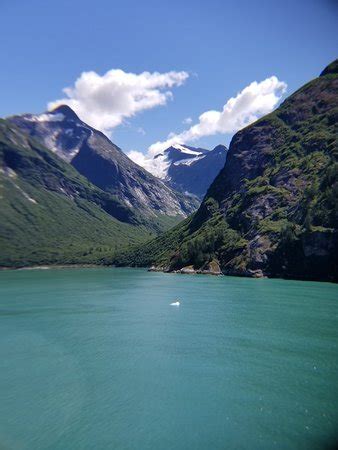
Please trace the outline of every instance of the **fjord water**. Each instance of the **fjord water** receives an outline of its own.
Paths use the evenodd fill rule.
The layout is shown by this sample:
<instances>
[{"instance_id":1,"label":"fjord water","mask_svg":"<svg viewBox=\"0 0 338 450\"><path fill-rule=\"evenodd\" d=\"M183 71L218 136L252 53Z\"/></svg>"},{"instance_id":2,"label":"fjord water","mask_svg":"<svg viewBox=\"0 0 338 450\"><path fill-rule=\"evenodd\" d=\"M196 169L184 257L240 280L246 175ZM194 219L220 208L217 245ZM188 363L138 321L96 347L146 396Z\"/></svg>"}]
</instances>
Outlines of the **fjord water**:
<instances>
[{"instance_id":1,"label":"fjord water","mask_svg":"<svg viewBox=\"0 0 338 450\"><path fill-rule=\"evenodd\" d=\"M190 276L146 272L138 269L54 269L46 270L5 271L0 274L0 448L9 449L262 449L315 449L334 442L338 421L338 363L337 350L338 328L338 288L335 284L263 279L257 280L228 277ZM179 307L169 305L177 298L182 299Z\"/></svg>"}]
</instances>

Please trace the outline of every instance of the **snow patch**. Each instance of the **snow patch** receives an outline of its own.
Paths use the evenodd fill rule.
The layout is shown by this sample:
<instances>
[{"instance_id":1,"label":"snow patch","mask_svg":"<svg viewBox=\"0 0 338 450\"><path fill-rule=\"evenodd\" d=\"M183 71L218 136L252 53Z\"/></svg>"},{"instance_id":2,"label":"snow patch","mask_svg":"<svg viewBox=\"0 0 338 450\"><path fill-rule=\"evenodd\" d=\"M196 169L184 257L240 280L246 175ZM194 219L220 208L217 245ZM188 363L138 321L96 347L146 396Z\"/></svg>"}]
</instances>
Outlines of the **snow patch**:
<instances>
[{"instance_id":1,"label":"snow patch","mask_svg":"<svg viewBox=\"0 0 338 450\"><path fill-rule=\"evenodd\" d=\"M14 185L21 193L26 199L32 203L37 204L37 201L33 198L28 195L22 188L15 183L13 183Z\"/></svg>"},{"instance_id":2,"label":"snow patch","mask_svg":"<svg viewBox=\"0 0 338 450\"><path fill-rule=\"evenodd\" d=\"M65 121L65 116L63 114L59 113L55 114L44 113L42 114L32 115L26 116L26 119L32 122L62 122L64 119Z\"/></svg>"},{"instance_id":3,"label":"snow patch","mask_svg":"<svg viewBox=\"0 0 338 450\"><path fill-rule=\"evenodd\" d=\"M141 152L131 150L127 155L130 159L140 166L144 168L155 176L161 179L165 179L170 163L166 155L161 154L154 157L150 155L141 153Z\"/></svg>"},{"instance_id":4,"label":"snow patch","mask_svg":"<svg viewBox=\"0 0 338 450\"><path fill-rule=\"evenodd\" d=\"M48 135L44 138L44 142L45 146L64 160L69 162L78 154L82 142L80 141L77 146L76 146L70 151L65 150L62 146L58 144L58 140L59 136L63 134L63 130L56 130L53 132L50 130ZM70 136L72 130L68 129L66 131L66 135Z\"/></svg>"},{"instance_id":5,"label":"snow patch","mask_svg":"<svg viewBox=\"0 0 338 450\"><path fill-rule=\"evenodd\" d=\"M162 153L158 153L154 155L150 153L144 154L138 151L131 151L126 155L139 165L144 168L155 176L163 180L167 180L168 172L169 167L173 164L177 166L182 164L186 165L190 165L206 156L207 151L202 151L190 149L180 144L174 144ZM171 148L180 151L182 158L178 161L172 162L169 157Z\"/></svg>"},{"instance_id":6,"label":"snow patch","mask_svg":"<svg viewBox=\"0 0 338 450\"><path fill-rule=\"evenodd\" d=\"M4 174L6 176L13 179L17 178L17 176L16 172L12 169L6 166L2 167L4 168L0 168L0 173Z\"/></svg>"},{"instance_id":7,"label":"snow patch","mask_svg":"<svg viewBox=\"0 0 338 450\"><path fill-rule=\"evenodd\" d=\"M36 115L31 115L26 117L27 120L34 122L47 122L45 121L52 122L59 122L64 120L65 118L65 116L61 113L52 114L50 113L42 113L44 114Z\"/></svg>"},{"instance_id":8,"label":"snow patch","mask_svg":"<svg viewBox=\"0 0 338 450\"><path fill-rule=\"evenodd\" d=\"M10 178L14 179L18 177L17 176L16 172L12 169L8 167L5 170L6 176L7 174Z\"/></svg>"},{"instance_id":9,"label":"snow patch","mask_svg":"<svg viewBox=\"0 0 338 450\"><path fill-rule=\"evenodd\" d=\"M206 155L204 154L199 154L201 155L192 158L180 160L173 163L174 166L179 166L181 165L190 166L196 162L201 160L205 158Z\"/></svg>"},{"instance_id":10,"label":"snow patch","mask_svg":"<svg viewBox=\"0 0 338 450\"><path fill-rule=\"evenodd\" d=\"M23 190L23 194L27 200L35 204L37 204L37 201L31 197L25 192Z\"/></svg>"},{"instance_id":11,"label":"snow patch","mask_svg":"<svg viewBox=\"0 0 338 450\"><path fill-rule=\"evenodd\" d=\"M171 147L181 151L182 152L186 154L196 155L200 155L202 153L196 150L192 150L187 148L180 144L175 144L171 146Z\"/></svg>"}]
</instances>

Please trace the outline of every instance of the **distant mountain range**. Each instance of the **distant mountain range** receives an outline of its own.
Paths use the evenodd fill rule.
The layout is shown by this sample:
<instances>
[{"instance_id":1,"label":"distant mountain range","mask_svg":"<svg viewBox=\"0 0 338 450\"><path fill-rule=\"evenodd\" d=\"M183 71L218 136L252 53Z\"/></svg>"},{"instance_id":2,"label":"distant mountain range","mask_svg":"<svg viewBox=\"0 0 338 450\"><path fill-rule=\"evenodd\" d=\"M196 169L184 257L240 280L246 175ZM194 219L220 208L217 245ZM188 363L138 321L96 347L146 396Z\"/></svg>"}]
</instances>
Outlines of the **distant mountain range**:
<instances>
[{"instance_id":1,"label":"distant mountain range","mask_svg":"<svg viewBox=\"0 0 338 450\"><path fill-rule=\"evenodd\" d=\"M176 191L164 181L155 177L129 159L126 154L103 134L84 123L68 106L61 106L53 111L38 115L30 114L15 116L0 121L0 201L1 208L0 225L0 266L22 266L36 264L103 263L125 247L144 241L175 224L197 209L199 202L197 196Z\"/></svg>"},{"instance_id":2,"label":"distant mountain range","mask_svg":"<svg viewBox=\"0 0 338 450\"><path fill-rule=\"evenodd\" d=\"M232 139L225 165L211 185L198 211L173 229L115 261L122 265L156 266L163 270L222 272L226 274L257 277L266 276L320 280L338 280L338 233L338 59L325 69L318 78L312 80L284 101L277 110L238 132Z\"/></svg>"},{"instance_id":3,"label":"distant mountain range","mask_svg":"<svg viewBox=\"0 0 338 450\"><path fill-rule=\"evenodd\" d=\"M165 183L152 175L129 159L125 153L108 139L104 134L81 121L71 108L65 105L59 107L52 111L38 115L28 114L10 117L8 121L16 126L23 132L36 139L48 149L64 160L71 164L81 174L99 188L114 195L126 205L139 211L144 215L154 217L158 215L185 217L196 209L199 202L194 196L176 192Z\"/></svg>"},{"instance_id":4,"label":"distant mountain range","mask_svg":"<svg viewBox=\"0 0 338 450\"><path fill-rule=\"evenodd\" d=\"M219 172L224 166L226 159L227 149L224 145L219 145L210 151L205 149L182 145L177 144L169 147L161 153L155 156L155 159L161 160L161 163L164 168L163 173L163 179L174 189L184 193L190 193L195 195L202 200L208 188Z\"/></svg>"}]
</instances>

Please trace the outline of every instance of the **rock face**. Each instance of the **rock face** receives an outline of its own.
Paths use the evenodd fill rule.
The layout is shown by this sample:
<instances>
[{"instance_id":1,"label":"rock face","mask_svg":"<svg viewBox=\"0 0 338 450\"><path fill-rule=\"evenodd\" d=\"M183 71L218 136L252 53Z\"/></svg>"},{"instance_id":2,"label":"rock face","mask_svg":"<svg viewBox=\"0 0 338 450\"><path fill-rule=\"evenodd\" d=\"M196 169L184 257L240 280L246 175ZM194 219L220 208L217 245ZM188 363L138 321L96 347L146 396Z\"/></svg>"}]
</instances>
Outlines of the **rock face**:
<instances>
[{"instance_id":1,"label":"rock face","mask_svg":"<svg viewBox=\"0 0 338 450\"><path fill-rule=\"evenodd\" d=\"M224 166L226 160L227 148L222 145L218 145L211 151L204 149L181 145L173 145L155 157L161 159L166 168L163 173L163 179L173 188L181 192L188 192L193 194L202 200L208 188L220 171Z\"/></svg>"},{"instance_id":2,"label":"rock face","mask_svg":"<svg viewBox=\"0 0 338 450\"><path fill-rule=\"evenodd\" d=\"M165 215L185 217L196 209L199 203L196 197L176 192L165 183L152 175L129 159L125 153L108 139L104 134L94 129L80 120L78 116L67 106L61 106L52 111L38 115L27 114L8 118L12 123L31 136L40 141L43 145L74 166L78 171L99 188L117 196L126 206L134 208L149 216Z\"/></svg>"},{"instance_id":3,"label":"rock face","mask_svg":"<svg viewBox=\"0 0 338 450\"><path fill-rule=\"evenodd\" d=\"M232 140L225 165L210 187L197 213L190 219L142 248L142 255L136 252L128 257L142 264L168 265L172 271L192 264L196 270L214 257L219 261L222 273L246 276L266 276L321 280L338 280L337 257L338 187L338 147L337 143L338 95L338 61L335 61L322 72L321 76L311 81L292 95L275 111L237 133Z\"/></svg>"}]
</instances>

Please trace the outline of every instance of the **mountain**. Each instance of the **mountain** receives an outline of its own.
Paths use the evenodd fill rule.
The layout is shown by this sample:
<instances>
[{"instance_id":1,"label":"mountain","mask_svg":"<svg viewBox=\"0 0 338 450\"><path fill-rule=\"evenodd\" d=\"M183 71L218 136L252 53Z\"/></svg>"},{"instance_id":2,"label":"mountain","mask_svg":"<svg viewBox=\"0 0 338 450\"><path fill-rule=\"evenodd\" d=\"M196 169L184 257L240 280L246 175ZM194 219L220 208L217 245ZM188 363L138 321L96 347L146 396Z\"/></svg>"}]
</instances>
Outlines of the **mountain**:
<instances>
[{"instance_id":1,"label":"mountain","mask_svg":"<svg viewBox=\"0 0 338 450\"><path fill-rule=\"evenodd\" d=\"M228 153L226 164L210 187L198 211L190 218L156 239L125 255L119 260L119 264L149 265L154 264L170 271L189 266L194 269L208 270L212 264L227 274L258 277L264 276L319 280L338 280L337 258L338 186L338 147L337 143L338 95L338 59L325 69L319 77L309 82L283 102L277 110L238 132L232 139Z\"/></svg>"},{"instance_id":2,"label":"mountain","mask_svg":"<svg viewBox=\"0 0 338 450\"><path fill-rule=\"evenodd\" d=\"M108 139L104 134L84 123L69 106L63 105L51 111L39 115L27 114L10 117L8 120L26 133L38 140L47 148L69 163L97 187L118 197L126 206L134 208L143 214L152 217L163 216L176 217L185 217L196 209L199 203L195 196L176 192L165 183L152 175L129 159L125 153Z\"/></svg>"},{"instance_id":3,"label":"mountain","mask_svg":"<svg viewBox=\"0 0 338 450\"><path fill-rule=\"evenodd\" d=\"M227 148L220 144L210 151L205 149L182 145L177 144L170 147L163 152L155 156L155 159L159 160L163 168L162 177L172 188L181 192L188 192L193 194L202 200L208 188L220 171L224 166L226 160Z\"/></svg>"},{"instance_id":4,"label":"mountain","mask_svg":"<svg viewBox=\"0 0 338 450\"><path fill-rule=\"evenodd\" d=\"M164 225L149 220L127 206L117 197L98 188L77 172L75 168L15 126L12 121L0 120L0 249L0 266L14 267L38 264L100 263L110 256L128 245L135 244L148 239Z\"/></svg>"}]
</instances>

